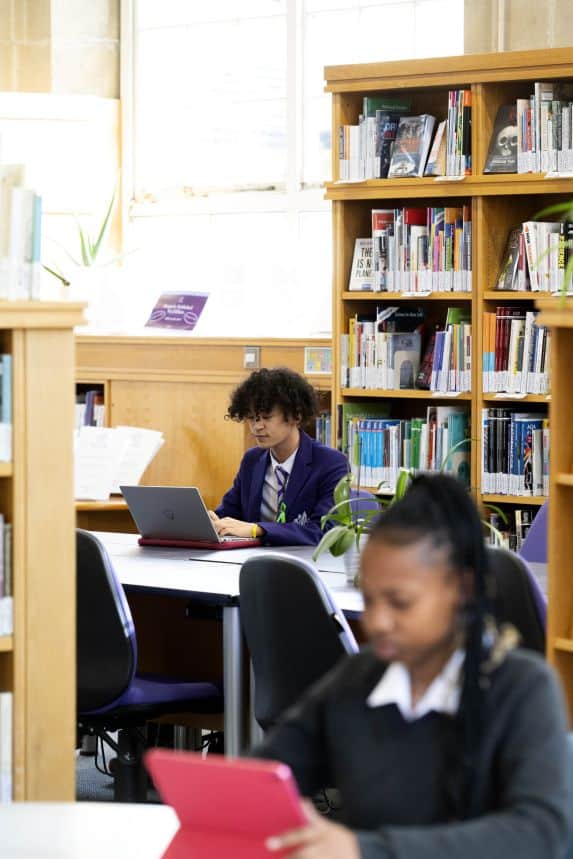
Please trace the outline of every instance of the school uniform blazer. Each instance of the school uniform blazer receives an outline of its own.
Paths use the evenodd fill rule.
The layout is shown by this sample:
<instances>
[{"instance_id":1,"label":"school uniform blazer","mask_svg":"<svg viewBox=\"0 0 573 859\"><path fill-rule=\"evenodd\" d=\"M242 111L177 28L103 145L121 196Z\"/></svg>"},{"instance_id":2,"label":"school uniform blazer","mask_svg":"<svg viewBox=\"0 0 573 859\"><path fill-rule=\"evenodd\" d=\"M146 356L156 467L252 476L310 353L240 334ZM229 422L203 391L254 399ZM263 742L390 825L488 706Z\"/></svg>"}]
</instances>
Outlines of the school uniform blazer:
<instances>
[{"instance_id":1,"label":"school uniform blazer","mask_svg":"<svg viewBox=\"0 0 573 859\"><path fill-rule=\"evenodd\" d=\"M333 491L337 483L348 471L348 463L343 454L319 443L301 431L299 446L287 485L284 501L286 508L286 523L260 521L260 512L264 479L270 459L270 451L257 448L250 449L245 453L232 486L224 496L216 512L219 517L228 516L243 521L257 523L265 530L264 544L275 546L298 545L316 545L321 538L320 520L333 504Z\"/></svg>"}]
</instances>

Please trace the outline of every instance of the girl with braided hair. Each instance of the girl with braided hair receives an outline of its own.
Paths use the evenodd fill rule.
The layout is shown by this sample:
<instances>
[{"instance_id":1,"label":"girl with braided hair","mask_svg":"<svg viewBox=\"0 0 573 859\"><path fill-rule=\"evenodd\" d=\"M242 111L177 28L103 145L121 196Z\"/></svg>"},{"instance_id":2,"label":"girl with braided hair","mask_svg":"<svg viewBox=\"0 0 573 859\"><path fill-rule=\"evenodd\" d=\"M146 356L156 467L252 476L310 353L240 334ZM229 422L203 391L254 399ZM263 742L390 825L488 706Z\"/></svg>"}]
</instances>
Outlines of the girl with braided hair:
<instances>
[{"instance_id":1,"label":"girl with braided hair","mask_svg":"<svg viewBox=\"0 0 573 859\"><path fill-rule=\"evenodd\" d=\"M272 838L267 847L303 859L558 859L567 840L572 809L564 706L553 672L539 656L509 647L488 616L488 570L481 521L473 500L458 481L445 475L426 475L415 478L405 496L378 517L362 555L360 581L364 599L363 628L370 644L358 654L344 660L293 707L253 754L289 763L303 795L310 796L322 786L331 785L341 791L342 823L332 823L307 802L308 826Z\"/></svg>"}]
</instances>

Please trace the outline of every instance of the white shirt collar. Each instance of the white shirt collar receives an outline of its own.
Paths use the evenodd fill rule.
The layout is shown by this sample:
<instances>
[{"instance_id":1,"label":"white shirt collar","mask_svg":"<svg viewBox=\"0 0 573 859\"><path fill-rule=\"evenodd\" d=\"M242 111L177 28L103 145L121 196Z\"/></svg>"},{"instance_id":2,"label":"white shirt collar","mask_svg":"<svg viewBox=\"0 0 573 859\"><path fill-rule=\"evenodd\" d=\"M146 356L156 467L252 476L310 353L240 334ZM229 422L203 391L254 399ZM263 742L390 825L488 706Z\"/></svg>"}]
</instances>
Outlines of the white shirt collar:
<instances>
[{"instance_id":1,"label":"white shirt collar","mask_svg":"<svg viewBox=\"0 0 573 859\"><path fill-rule=\"evenodd\" d=\"M402 663L394 662L389 665L383 676L367 698L368 707L376 707L395 703L406 721L412 721L420 718L431 711L453 715L458 711L460 702L462 666L465 655L464 650L456 650L416 704L412 706L411 686L409 672Z\"/></svg>"},{"instance_id":2,"label":"white shirt collar","mask_svg":"<svg viewBox=\"0 0 573 859\"><path fill-rule=\"evenodd\" d=\"M280 462L276 459L270 450L270 462L273 472L278 465L287 472L290 476L298 450L298 447L284 462Z\"/></svg>"}]
</instances>

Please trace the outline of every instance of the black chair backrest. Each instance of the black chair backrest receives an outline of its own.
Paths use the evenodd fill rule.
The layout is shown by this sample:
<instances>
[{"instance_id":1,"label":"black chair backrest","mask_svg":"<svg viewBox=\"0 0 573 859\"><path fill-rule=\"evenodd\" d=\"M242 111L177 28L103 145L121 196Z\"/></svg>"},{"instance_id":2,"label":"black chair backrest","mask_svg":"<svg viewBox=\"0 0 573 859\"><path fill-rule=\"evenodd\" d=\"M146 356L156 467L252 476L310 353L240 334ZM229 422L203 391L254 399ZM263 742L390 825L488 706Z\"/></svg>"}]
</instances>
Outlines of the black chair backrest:
<instances>
[{"instance_id":1,"label":"black chair backrest","mask_svg":"<svg viewBox=\"0 0 573 859\"><path fill-rule=\"evenodd\" d=\"M110 560L104 548L94 535L80 529L76 531L77 549L77 702L78 714L111 704L126 690L133 677L137 660L137 652L133 622L122 587L116 577Z\"/></svg>"},{"instance_id":2,"label":"black chair backrest","mask_svg":"<svg viewBox=\"0 0 573 859\"><path fill-rule=\"evenodd\" d=\"M528 570L520 558L511 551L498 547L488 547L488 552L493 591L493 610L497 621L511 623L521 635L520 646L545 654L545 628L537 606Z\"/></svg>"},{"instance_id":3,"label":"black chair backrest","mask_svg":"<svg viewBox=\"0 0 573 859\"><path fill-rule=\"evenodd\" d=\"M358 648L351 630L312 566L304 561L275 553L251 558L243 564L240 574L240 603L242 624L252 661L255 680L255 717L264 730L276 722L281 713L296 701L309 686L328 671L347 653L355 652Z\"/></svg>"}]
</instances>

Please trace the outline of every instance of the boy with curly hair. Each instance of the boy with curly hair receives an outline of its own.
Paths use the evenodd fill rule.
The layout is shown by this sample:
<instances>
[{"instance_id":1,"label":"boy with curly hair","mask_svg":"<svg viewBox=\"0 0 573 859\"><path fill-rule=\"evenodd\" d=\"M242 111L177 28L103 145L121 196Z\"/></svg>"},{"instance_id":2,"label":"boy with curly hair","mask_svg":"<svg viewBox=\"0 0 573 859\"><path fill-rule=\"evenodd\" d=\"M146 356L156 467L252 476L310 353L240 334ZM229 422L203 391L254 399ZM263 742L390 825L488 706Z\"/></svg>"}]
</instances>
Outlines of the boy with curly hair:
<instances>
[{"instance_id":1,"label":"boy with curly hair","mask_svg":"<svg viewBox=\"0 0 573 859\"><path fill-rule=\"evenodd\" d=\"M266 545L316 545L321 537L320 520L333 504L333 490L337 483L348 471L348 462L340 452L318 443L300 428L318 413L317 395L311 385L299 374L287 368L263 369L252 373L232 394L226 417L236 421L246 421L257 445L245 453L233 484L211 516L220 536L257 537Z\"/></svg>"}]
</instances>

